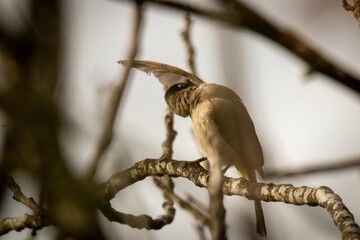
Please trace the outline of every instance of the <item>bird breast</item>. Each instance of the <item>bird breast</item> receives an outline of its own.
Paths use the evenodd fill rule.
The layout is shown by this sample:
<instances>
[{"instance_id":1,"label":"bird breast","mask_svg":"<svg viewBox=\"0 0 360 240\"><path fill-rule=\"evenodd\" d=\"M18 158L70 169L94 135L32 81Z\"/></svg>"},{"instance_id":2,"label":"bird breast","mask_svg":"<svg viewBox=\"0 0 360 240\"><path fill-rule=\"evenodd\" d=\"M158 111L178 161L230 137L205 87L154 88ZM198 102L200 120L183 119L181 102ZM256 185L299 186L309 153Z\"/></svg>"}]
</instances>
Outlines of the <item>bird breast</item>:
<instances>
[{"instance_id":1,"label":"bird breast","mask_svg":"<svg viewBox=\"0 0 360 240\"><path fill-rule=\"evenodd\" d=\"M192 111L191 117L192 121L192 128L195 140L200 151L202 155L207 157L213 154L209 153L212 152L211 143L210 144L211 139L212 139L210 135L209 126L211 119L211 115L212 107L210 102L209 101L205 101L199 104L198 104L196 108Z\"/></svg>"}]
</instances>

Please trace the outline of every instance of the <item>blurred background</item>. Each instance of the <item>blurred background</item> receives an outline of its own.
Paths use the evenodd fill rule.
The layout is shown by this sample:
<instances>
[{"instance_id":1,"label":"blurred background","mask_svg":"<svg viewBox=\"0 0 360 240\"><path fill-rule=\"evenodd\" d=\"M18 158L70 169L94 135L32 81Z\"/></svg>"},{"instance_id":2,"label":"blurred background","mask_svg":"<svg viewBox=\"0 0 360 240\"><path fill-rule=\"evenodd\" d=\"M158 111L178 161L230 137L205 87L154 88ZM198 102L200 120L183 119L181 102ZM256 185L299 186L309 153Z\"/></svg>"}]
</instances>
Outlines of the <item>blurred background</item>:
<instances>
[{"instance_id":1,"label":"blurred background","mask_svg":"<svg viewBox=\"0 0 360 240\"><path fill-rule=\"evenodd\" d=\"M191 37L196 52L195 61L199 77L208 82L226 85L239 94L250 112L265 154L265 170L289 171L304 167L345 161L360 155L360 113L359 96L354 92L317 73L307 76L308 65L280 46L257 34L246 30L235 29L220 23L192 15ZM133 5L130 1L80 0L62 1L65 49L62 81L57 85L57 93L63 112L63 126L61 130L61 143L73 173L82 173L92 154L100 133L109 92L125 69L116 62L127 57L133 17ZM291 30L333 62L351 74L360 77L360 30L351 12L344 11L340 0L297 1L275 0L241 0L247 5L277 25ZM97 178L99 182L106 180L112 173L126 169L141 159L158 157L162 154L161 144L165 137L164 116L166 107L161 85L154 77L133 71L116 122L115 139L107 153ZM158 61L189 70L186 64L186 52L180 33L184 25L185 13L146 4L138 59ZM305 206L295 206L282 203L263 203L269 239L340 239L341 235L325 209ZM327 186L340 195L346 205L354 215L356 221L360 223L360 179L359 168L325 172L293 177L262 180L266 182L287 183L297 186ZM158 231L139 230L113 223L102 217L102 226L110 239L199 239L195 221L189 213L178 207L174 222ZM149 178L120 192L112 202L114 208L120 211L135 214L145 213L154 217L162 213L162 194ZM239 196L225 197L229 239L255 239L255 215L252 202ZM174 147L174 159L185 160L194 160L201 157L192 138L190 119L175 117L175 128L178 132ZM18 0L0 0L0 20L15 30L20 28L26 16L26 2ZM175 179L175 191L185 197L189 194L206 204L208 195L205 189L200 189L186 179ZM1 218L18 216L29 210L14 201L9 194L1 209ZM2 239L47 239L55 232L51 226L39 231L35 238L30 236L30 230L9 233ZM20 174L15 178L28 196L36 195L37 188L26 175ZM210 6L208 0L187 1L200 6L216 8L215 3ZM233 171L229 171L228 176L237 176Z\"/></svg>"}]
</instances>

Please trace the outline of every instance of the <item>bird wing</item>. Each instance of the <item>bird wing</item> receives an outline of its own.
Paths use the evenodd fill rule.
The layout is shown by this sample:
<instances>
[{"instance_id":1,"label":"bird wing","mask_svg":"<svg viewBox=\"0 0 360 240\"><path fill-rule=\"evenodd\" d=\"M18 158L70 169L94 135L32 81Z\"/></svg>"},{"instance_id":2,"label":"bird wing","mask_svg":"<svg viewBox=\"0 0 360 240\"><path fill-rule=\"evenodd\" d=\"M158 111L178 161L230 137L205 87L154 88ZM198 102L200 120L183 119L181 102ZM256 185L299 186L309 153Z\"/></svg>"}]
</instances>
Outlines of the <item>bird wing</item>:
<instances>
[{"instance_id":1,"label":"bird wing","mask_svg":"<svg viewBox=\"0 0 360 240\"><path fill-rule=\"evenodd\" d=\"M165 90L171 86L175 84L181 83L185 83L188 79L199 84L204 82L198 78L190 73L187 72L179 68L173 66L152 61L140 60L135 60L131 62L127 60L122 60L117 62L120 63L126 67L130 67L135 68L144 72L148 74L148 75L152 74L165 86Z\"/></svg>"},{"instance_id":2,"label":"bird wing","mask_svg":"<svg viewBox=\"0 0 360 240\"><path fill-rule=\"evenodd\" d=\"M213 107L212 113L214 122L217 127L219 134L221 134L222 138L237 154L238 158L234 159L227 159L225 160L235 166L242 176L256 182L256 178L255 169L262 177L264 174L262 168L264 160L261 146L257 137L253 123L245 107L242 103L239 97L237 101L232 94L227 94L232 101L231 102L224 98L214 98L210 100ZM262 207L260 200L255 200L255 207L257 231L261 236L266 236L266 226Z\"/></svg>"},{"instance_id":3,"label":"bird wing","mask_svg":"<svg viewBox=\"0 0 360 240\"><path fill-rule=\"evenodd\" d=\"M261 175L263 175L262 167L264 162L262 149L256 134L255 128L251 119L245 107L241 102L240 97L238 102L234 103L223 98L212 98L211 101L213 108L212 115L219 132L226 143L237 153L238 157L237 159L226 159L226 161L232 164L241 172L242 176L250 179L251 180L256 180L255 169Z\"/></svg>"}]
</instances>

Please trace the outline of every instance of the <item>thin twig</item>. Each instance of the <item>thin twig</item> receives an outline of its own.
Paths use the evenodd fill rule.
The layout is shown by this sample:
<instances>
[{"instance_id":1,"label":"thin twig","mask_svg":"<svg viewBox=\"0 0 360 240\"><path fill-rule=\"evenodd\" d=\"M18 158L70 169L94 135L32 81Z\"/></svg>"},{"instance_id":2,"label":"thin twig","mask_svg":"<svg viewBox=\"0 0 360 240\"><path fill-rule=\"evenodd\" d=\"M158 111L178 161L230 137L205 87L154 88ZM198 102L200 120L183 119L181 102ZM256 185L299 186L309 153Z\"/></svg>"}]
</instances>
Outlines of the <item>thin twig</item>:
<instances>
[{"instance_id":1,"label":"thin twig","mask_svg":"<svg viewBox=\"0 0 360 240\"><path fill-rule=\"evenodd\" d=\"M99 140L92 157L88 169L86 173L86 178L91 179L95 175L104 153L110 144L113 138L113 130L115 121L118 114L118 110L128 81L130 72L130 68L126 68L121 78L116 86L114 86L110 95L107 116L105 120L104 128L100 136ZM133 61L137 53L140 39L142 18L142 1L136 1L136 6L134 16L134 23L133 30L132 34L130 38L130 42L131 46L129 48L128 56L127 58L130 62Z\"/></svg>"},{"instance_id":2,"label":"thin twig","mask_svg":"<svg viewBox=\"0 0 360 240\"><path fill-rule=\"evenodd\" d=\"M336 162L313 166L298 168L295 170L265 170L265 177L268 178L277 178L290 177L303 175L317 173L327 173L332 171L336 171L348 169L353 169L351 168L360 166L360 157L354 157L354 158L343 161Z\"/></svg>"},{"instance_id":3,"label":"thin twig","mask_svg":"<svg viewBox=\"0 0 360 240\"><path fill-rule=\"evenodd\" d=\"M165 213L161 217L172 220L168 223L171 223L175 215L174 201L167 194L174 194L174 184L172 179L167 175L165 175L159 178L155 177L153 178L154 182L160 184L155 184L159 187L161 182L161 187L163 194L164 199L163 206L165 209ZM160 159L171 159L173 154L173 145L175 138L177 134L173 127L174 123L174 115L168 107L164 118L164 122L166 130L166 137L162 145L163 152Z\"/></svg>"},{"instance_id":4,"label":"thin twig","mask_svg":"<svg viewBox=\"0 0 360 240\"><path fill-rule=\"evenodd\" d=\"M203 212L207 212L208 210L208 208L204 205L206 204L204 204L194 197L192 195L188 194L187 195L187 201L190 202L194 205L199 209L203 211Z\"/></svg>"},{"instance_id":5,"label":"thin twig","mask_svg":"<svg viewBox=\"0 0 360 240\"><path fill-rule=\"evenodd\" d=\"M8 187L13 193L13 198L17 201L24 204L24 205L28 207L32 210L34 214L41 214L43 211L43 209L37 204L33 198L29 198L24 195L21 190L20 187L14 180L11 176L9 176L5 179L5 183Z\"/></svg>"},{"instance_id":6,"label":"thin twig","mask_svg":"<svg viewBox=\"0 0 360 240\"><path fill-rule=\"evenodd\" d=\"M196 70L194 60L195 51L193 46L191 42L190 31L191 25L191 21L190 12L189 12L186 14L184 27L181 33L186 49L187 55L187 62L192 74L197 75L196 72Z\"/></svg>"},{"instance_id":7,"label":"thin twig","mask_svg":"<svg viewBox=\"0 0 360 240\"><path fill-rule=\"evenodd\" d=\"M153 179L155 183L160 182L162 187L161 187L163 194L164 199L163 206L165 208L165 212L162 217L167 219L171 219L170 224L175 216L174 201L167 194L174 194L174 184L172 179L167 175L165 175L159 178L155 177ZM173 154L173 145L177 132L173 129L174 119L174 114L167 107L164 120L166 131L166 137L163 143L162 142L163 153L160 159L171 159ZM158 187L161 186L157 184Z\"/></svg>"},{"instance_id":8,"label":"thin twig","mask_svg":"<svg viewBox=\"0 0 360 240\"><path fill-rule=\"evenodd\" d=\"M182 208L190 212L194 217L200 221L202 225L207 224L208 224L209 219L207 215L206 217L206 212L204 212L200 209L199 209L190 202L183 199L179 196L173 192L169 191L165 191L164 193L167 197L173 201L177 202ZM161 181L160 181L156 178L154 178L154 181L157 186L162 189L166 188L167 187L163 185Z\"/></svg>"},{"instance_id":9,"label":"thin twig","mask_svg":"<svg viewBox=\"0 0 360 240\"><path fill-rule=\"evenodd\" d=\"M177 134L173 127L174 123L174 114L169 110L171 109L167 108L164 120L166 131L166 138L162 144L163 154L162 153L162 158L166 158L170 159L172 158L173 150L173 143Z\"/></svg>"}]
</instances>

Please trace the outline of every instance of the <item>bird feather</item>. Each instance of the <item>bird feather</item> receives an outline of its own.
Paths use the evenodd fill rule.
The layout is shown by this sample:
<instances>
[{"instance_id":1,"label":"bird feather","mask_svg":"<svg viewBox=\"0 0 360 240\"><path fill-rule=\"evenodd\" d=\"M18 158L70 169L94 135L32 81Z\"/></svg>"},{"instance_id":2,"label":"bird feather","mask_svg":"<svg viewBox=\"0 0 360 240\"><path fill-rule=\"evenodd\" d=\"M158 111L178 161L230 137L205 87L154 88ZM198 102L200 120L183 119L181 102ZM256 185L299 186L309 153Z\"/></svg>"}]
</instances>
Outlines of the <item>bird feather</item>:
<instances>
[{"instance_id":1,"label":"bird feather","mask_svg":"<svg viewBox=\"0 0 360 240\"><path fill-rule=\"evenodd\" d=\"M127 60L121 60L117 62L127 67L135 68L144 72L148 74L148 75L152 74L164 85L166 90L173 85L180 83L185 83L188 79L197 85L200 85L203 81L192 74L185 71L181 69L170 65L144 60L134 60L131 62Z\"/></svg>"}]
</instances>

